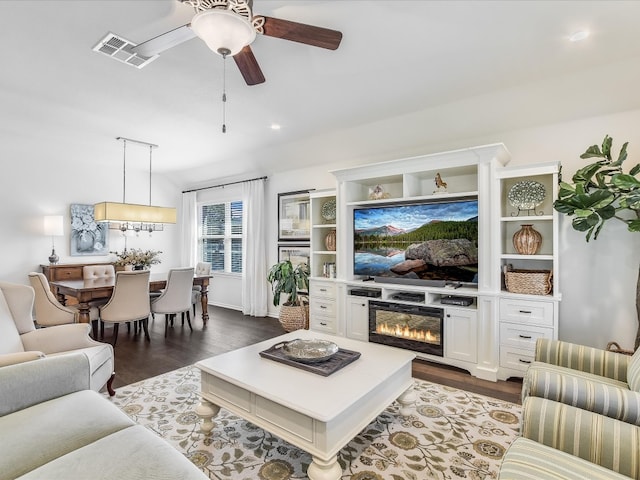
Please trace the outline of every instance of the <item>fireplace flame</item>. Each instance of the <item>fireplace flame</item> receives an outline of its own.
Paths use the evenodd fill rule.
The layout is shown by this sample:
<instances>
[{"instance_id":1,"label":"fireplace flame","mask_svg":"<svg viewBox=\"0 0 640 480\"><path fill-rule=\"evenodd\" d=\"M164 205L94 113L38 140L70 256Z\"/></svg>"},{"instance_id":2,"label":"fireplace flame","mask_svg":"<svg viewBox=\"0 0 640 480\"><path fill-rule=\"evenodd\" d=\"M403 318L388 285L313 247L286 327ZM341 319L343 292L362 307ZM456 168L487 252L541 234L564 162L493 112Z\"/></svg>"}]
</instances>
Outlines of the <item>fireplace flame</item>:
<instances>
[{"instance_id":1,"label":"fireplace flame","mask_svg":"<svg viewBox=\"0 0 640 480\"><path fill-rule=\"evenodd\" d=\"M419 341L426 342L438 342L438 339L436 335L432 334L430 330L422 330L412 329L407 326L394 325L390 326L386 323L379 323L376 327L376 333Z\"/></svg>"}]
</instances>

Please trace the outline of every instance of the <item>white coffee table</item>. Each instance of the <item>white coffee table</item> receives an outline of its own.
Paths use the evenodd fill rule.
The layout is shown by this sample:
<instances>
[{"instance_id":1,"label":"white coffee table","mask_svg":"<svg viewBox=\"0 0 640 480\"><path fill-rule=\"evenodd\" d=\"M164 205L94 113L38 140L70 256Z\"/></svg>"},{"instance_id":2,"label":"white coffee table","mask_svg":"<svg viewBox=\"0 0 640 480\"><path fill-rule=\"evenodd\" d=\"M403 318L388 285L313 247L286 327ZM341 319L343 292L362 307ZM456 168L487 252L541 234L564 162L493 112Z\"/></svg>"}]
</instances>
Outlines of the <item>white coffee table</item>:
<instances>
[{"instance_id":1,"label":"white coffee table","mask_svg":"<svg viewBox=\"0 0 640 480\"><path fill-rule=\"evenodd\" d=\"M195 412L204 419L202 429L208 433L214 428L212 419L222 407L311 454L313 458L306 475L312 480L338 480L343 472L337 461L337 453L388 406L396 399L401 404L400 414L409 415L409 407L416 399L412 388L411 366L415 355L411 352L377 344L367 343L305 330L299 330L263 342L200 361L196 365L202 372L202 400ZM307 339L318 338L332 341L342 348L360 352L361 356L354 362L327 377L261 357L259 353L280 342L297 338Z\"/></svg>"}]
</instances>

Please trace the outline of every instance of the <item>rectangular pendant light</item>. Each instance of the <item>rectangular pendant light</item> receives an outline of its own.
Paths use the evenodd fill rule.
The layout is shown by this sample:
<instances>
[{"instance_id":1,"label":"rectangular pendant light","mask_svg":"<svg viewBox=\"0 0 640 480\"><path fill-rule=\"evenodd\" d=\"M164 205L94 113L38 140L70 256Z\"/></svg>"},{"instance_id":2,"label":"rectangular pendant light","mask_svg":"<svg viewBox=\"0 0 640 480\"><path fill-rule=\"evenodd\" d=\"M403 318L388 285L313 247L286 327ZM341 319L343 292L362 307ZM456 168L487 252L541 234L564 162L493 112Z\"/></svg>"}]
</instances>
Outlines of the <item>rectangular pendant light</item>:
<instances>
[{"instance_id":1,"label":"rectangular pendant light","mask_svg":"<svg viewBox=\"0 0 640 480\"><path fill-rule=\"evenodd\" d=\"M175 224L177 220L177 212L175 208L112 202L103 202L94 205L94 217L96 221L122 222Z\"/></svg>"}]
</instances>

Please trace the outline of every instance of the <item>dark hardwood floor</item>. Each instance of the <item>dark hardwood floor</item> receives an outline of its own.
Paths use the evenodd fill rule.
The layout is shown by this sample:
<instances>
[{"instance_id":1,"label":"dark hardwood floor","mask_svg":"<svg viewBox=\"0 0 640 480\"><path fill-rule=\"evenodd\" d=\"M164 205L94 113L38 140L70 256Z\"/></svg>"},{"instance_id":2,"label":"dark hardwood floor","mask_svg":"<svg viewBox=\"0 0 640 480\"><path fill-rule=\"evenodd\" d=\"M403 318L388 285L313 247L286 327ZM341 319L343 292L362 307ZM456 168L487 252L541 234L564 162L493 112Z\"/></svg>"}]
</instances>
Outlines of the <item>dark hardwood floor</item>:
<instances>
[{"instance_id":1,"label":"dark hardwood floor","mask_svg":"<svg viewBox=\"0 0 640 480\"><path fill-rule=\"evenodd\" d=\"M157 315L155 320L149 320L150 343L140 335L134 335L133 330L129 333L124 325L120 330L115 350L115 363L116 377L114 383L114 389L185 366L206 358L280 335L285 333L277 319L248 317L237 311L217 307L209 306L209 319L207 327L203 329L200 310L197 311L195 320L192 319L193 331L186 325L182 326L179 316L165 339L164 334L164 315ZM477 379L464 370L416 359L413 366L413 376L425 380L520 404L521 379L494 382ZM106 327L104 341L111 341L112 329Z\"/></svg>"}]
</instances>

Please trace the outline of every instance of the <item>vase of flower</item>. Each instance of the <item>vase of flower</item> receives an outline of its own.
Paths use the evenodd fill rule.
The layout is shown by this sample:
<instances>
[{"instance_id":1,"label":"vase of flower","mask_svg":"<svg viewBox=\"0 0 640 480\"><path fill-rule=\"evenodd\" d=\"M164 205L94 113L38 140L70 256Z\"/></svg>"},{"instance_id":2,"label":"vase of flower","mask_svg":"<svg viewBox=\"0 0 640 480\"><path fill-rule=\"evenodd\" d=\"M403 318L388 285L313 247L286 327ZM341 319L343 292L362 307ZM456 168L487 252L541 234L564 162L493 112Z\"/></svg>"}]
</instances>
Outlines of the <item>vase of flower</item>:
<instances>
[{"instance_id":1,"label":"vase of flower","mask_svg":"<svg viewBox=\"0 0 640 480\"><path fill-rule=\"evenodd\" d=\"M519 254L526 255L535 255L538 251L542 242L542 236L538 231L534 229L532 224L522 224L520 229L513 235L513 243L514 247Z\"/></svg>"}]
</instances>

